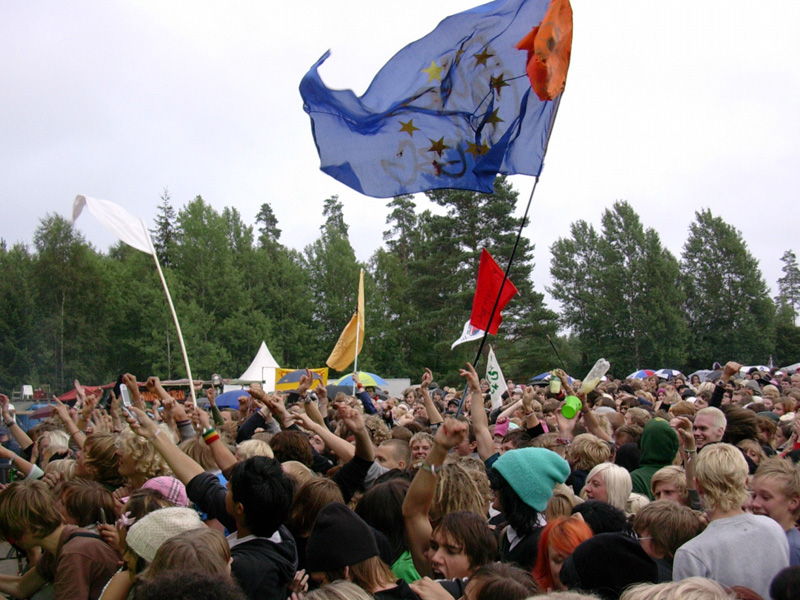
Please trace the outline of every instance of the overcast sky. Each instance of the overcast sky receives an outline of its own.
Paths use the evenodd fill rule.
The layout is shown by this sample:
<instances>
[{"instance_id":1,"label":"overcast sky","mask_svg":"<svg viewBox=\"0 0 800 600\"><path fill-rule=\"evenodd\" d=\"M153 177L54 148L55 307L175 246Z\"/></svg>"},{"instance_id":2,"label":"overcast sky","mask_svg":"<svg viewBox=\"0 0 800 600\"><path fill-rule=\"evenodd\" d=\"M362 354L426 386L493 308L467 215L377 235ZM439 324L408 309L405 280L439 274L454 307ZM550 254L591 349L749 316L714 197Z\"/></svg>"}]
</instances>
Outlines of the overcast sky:
<instances>
[{"instance_id":1,"label":"overcast sky","mask_svg":"<svg viewBox=\"0 0 800 600\"><path fill-rule=\"evenodd\" d=\"M399 3L349 0L293 2L115 1L95 2L0 2L0 151L0 238L31 243L35 228L47 212L70 216L73 198L80 193L113 201L152 223L163 188L168 188L176 209L199 194L217 209L234 205L250 223L265 200L277 214L284 244L300 249L318 236L323 200L336 193L340 196L358 258L365 261L382 242L387 201L364 197L322 173L297 86L305 72L328 48L333 53L320 71L328 86L364 92L375 73L398 49L431 31L442 18L476 5L467 0L405 0ZM627 200L674 254L679 255L695 211L707 207L739 228L774 290L783 251L797 248L797 191L800 186L800 34L800 2L779 0L760 6L738 0L675 2L631 0L573 0L575 26L571 69L526 233L536 245L534 280L540 292L549 284L550 245L578 218L599 225L601 213L617 199ZM114 241L87 214L77 226L102 251ZM534 179L521 176L511 178L521 197L520 214ZM418 207L428 207L427 199L418 194Z\"/></svg>"}]
</instances>

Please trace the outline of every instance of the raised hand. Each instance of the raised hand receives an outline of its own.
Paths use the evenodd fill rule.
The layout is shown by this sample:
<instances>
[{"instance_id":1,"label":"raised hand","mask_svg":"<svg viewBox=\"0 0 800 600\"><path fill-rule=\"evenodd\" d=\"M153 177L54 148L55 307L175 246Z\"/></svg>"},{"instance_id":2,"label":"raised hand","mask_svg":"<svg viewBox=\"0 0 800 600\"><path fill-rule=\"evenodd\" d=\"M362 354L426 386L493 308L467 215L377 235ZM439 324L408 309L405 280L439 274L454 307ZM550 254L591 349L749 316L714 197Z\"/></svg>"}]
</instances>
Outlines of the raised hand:
<instances>
[{"instance_id":1,"label":"raised hand","mask_svg":"<svg viewBox=\"0 0 800 600\"><path fill-rule=\"evenodd\" d=\"M306 368L304 374L300 378L298 385L298 394L303 397L312 384L313 382L313 375L310 369Z\"/></svg>"},{"instance_id":2,"label":"raised hand","mask_svg":"<svg viewBox=\"0 0 800 600\"><path fill-rule=\"evenodd\" d=\"M53 410L65 425L70 424L72 420L69 414L69 408L60 401L56 395L52 395L53 406Z\"/></svg>"},{"instance_id":3,"label":"raised hand","mask_svg":"<svg viewBox=\"0 0 800 600\"><path fill-rule=\"evenodd\" d=\"M130 392L132 405L141 406L142 402L137 381L135 376L127 372L122 378L123 383L124 383Z\"/></svg>"},{"instance_id":4,"label":"raised hand","mask_svg":"<svg viewBox=\"0 0 800 600\"><path fill-rule=\"evenodd\" d=\"M478 375L471 363L467 363L467 369L460 369L459 374L467 380L470 391L476 392L474 391L480 392L480 383Z\"/></svg>"},{"instance_id":5,"label":"raised hand","mask_svg":"<svg viewBox=\"0 0 800 600\"><path fill-rule=\"evenodd\" d=\"M448 417L438 429L434 438L434 442L449 451L451 449L459 445L465 438L467 434L467 423Z\"/></svg>"},{"instance_id":6,"label":"raised hand","mask_svg":"<svg viewBox=\"0 0 800 600\"><path fill-rule=\"evenodd\" d=\"M420 385L420 389L424 390L428 390L429 387L433 380L432 371L428 368L426 368L422 376Z\"/></svg>"},{"instance_id":7,"label":"raised hand","mask_svg":"<svg viewBox=\"0 0 800 600\"><path fill-rule=\"evenodd\" d=\"M359 411L354 408L343 405L338 406L338 414L343 423L353 434L360 433L366 430L366 428L363 416Z\"/></svg>"}]
</instances>

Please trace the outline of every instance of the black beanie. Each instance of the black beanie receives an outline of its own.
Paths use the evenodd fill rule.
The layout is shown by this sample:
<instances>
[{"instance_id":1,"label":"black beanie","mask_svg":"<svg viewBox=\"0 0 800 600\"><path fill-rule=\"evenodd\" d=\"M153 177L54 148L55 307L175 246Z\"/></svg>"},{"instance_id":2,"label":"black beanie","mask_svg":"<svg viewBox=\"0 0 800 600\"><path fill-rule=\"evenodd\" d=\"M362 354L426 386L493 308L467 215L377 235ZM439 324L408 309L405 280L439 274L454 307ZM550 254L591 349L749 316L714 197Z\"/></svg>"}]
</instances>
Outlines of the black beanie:
<instances>
[{"instance_id":1,"label":"black beanie","mask_svg":"<svg viewBox=\"0 0 800 600\"><path fill-rule=\"evenodd\" d=\"M370 526L354 512L342 503L331 503L320 512L313 526L307 542L306 553L306 568L308 572L317 572L332 571L356 564L379 554L376 538Z\"/></svg>"},{"instance_id":2,"label":"black beanie","mask_svg":"<svg viewBox=\"0 0 800 600\"><path fill-rule=\"evenodd\" d=\"M638 583L658 583L658 569L656 563L645 553L637 539L624 533L603 533L583 541L564 562L560 576L561 581L570 588L595 593L608 600L614 600L630 585Z\"/></svg>"}]
</instances>

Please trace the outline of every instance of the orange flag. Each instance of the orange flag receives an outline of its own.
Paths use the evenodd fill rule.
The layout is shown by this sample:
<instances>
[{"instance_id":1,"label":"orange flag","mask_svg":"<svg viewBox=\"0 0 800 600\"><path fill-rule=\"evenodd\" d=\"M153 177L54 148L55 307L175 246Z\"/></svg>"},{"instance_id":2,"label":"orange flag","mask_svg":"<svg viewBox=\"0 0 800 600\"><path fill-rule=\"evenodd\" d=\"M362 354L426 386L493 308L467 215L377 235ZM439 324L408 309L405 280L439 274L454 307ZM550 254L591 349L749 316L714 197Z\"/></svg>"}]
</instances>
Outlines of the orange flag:
<instances>
[{"instance_id":1,"label":"orange flag","mask_svg":"<svg viewBox=\"0 0 800 600\"><path fill-rule=\"evenodd\" d=\"M552 100L563 91L570 60L573 31L572 12L569 0L551 0L550 5L540 25L536 27L517 44L518 49L528 51L527 72L533 89L541 101Z\"/></svg>"},{"instance_id":2,"label":"orange flag","mask_svg":"<svg viewBox=\"0 0 800 600\"><path fill-rule=\"evenodd\" d=\"M358 295L358 302L357 309L350 321L342 332L326 363L331 368L337 371L342 371L355 361L355 357L360 353L364 343L365 325L364 308L365 310L363 268L360 273Z\"/></svg>"}]
</instances>

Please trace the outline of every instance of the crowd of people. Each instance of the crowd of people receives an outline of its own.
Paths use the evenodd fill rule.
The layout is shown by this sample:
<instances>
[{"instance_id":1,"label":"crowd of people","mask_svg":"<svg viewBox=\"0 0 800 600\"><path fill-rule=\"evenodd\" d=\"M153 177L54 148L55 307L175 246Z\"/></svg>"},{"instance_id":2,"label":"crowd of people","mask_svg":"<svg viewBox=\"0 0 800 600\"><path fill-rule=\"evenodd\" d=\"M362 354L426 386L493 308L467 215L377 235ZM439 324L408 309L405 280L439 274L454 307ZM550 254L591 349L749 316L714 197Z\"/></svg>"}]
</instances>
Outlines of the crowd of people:
<instances>
[{"instance_id":1,"label":"crowd of people","mask_svg":"<svg viewBox=\"0 0 800 600\"><path fill-rule=\"evenodd\" d=\"M438 387L429 370L399 398L380 396L358 382L353 394L333 397L306 372L294 393L273 393L253 385L241 395L238 410L216 407L214 387L206 389L206 402L177 402L154 376L141 385L130 373L105 397L86 394L78 383L74 407L54 399L53 415L26 432L19 426L7 397L0 394L0 459L10 464L15 479L0 489L0 534L21 556L19 575L0 575L0 597L111 600L136 599L371 600L522 600L528 598L783 600L800 597L800 413L800 374L751 371L731 361L705 381L698 377L606 379L586 394L560 369L553 372L554 385L517 385L511 381L499 407L471 365L460 371L467 390Z\"/></svg>"}]
</instances>

